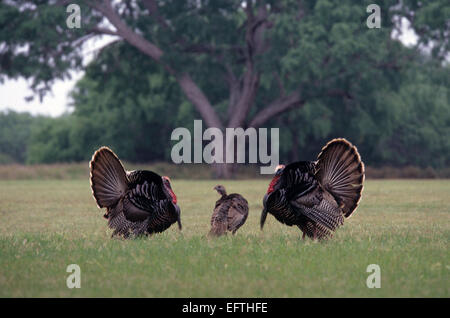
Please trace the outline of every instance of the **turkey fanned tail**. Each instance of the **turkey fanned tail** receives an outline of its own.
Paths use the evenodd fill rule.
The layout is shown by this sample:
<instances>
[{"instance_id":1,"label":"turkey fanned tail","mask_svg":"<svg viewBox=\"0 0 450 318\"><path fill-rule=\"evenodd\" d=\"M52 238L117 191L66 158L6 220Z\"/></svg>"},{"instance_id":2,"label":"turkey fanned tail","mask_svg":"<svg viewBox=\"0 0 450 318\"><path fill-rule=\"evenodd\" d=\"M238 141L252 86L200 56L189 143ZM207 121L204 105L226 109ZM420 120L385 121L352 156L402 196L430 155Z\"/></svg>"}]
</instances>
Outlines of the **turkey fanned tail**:
<instances>
[{"instance_id":1,"label":"turkey fanned tail","mask_svg":"<svg viewBox=\"0 0 450 318\"><path fill-rule=\"evenodd\" d=\"M102 147L95 152L90 162L90 182L93 195L99 208L106 207L108 208L114 206L127 191L127 180L126 173L121 162L111 149L107 147Z\"/></svg>"},{"instance_id":2,"label":"turkey fanned tail","mask_svg":"<svg viewBox=\"0 0 450 318\"><path fill-rule=\"evenodd\" d=\"M319 181L325 190L332 194L337 203L341 206L345 217L350 217L357 207L360 200L363 188L364 176L364 165L358 152L357 148L344 138L333 139L324 146L321 152L318 156L316 167L317 172L316 177Z\"/></svg>"}]
</instances>

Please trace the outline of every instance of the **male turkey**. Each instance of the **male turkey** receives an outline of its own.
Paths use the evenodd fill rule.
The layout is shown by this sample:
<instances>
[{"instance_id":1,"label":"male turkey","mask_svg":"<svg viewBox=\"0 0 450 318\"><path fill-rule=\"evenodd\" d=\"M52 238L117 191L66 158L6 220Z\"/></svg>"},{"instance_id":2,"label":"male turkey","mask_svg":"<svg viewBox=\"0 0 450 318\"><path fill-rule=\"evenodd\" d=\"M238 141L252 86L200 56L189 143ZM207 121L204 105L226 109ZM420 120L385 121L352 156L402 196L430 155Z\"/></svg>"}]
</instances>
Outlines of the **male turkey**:
<instances>
[{"instance_id":1,"label":"male turkey","mask_svg":"<svg viewBox=\"0 0 450 318\"><path fill-rule=\"evenodd\" d=\"M102 147L94 153L90 165L90 179L93 196L99 208L107 207L104 216L108 221L109 228L114 229L113 236L120 235L127 237L131 235L151 234L164 231L177 221L181 231L180 209L177 204L177 199L171 187L169 178L165 176L162 177L151 171L140 170L132 171L125 171L121 162L111 149Z\"/></svg>"},{"instance_id":2,"label":"male turkey","mask_svg":"<svg viewBox=\"0 0 450 318\"><path fill-rule=\"evenodd\" d=\"M270 184L263 201L264 208L261 217L261 230L264 225L267 213L271 214L280 222L289 226L296 225L303 233L303 237L307 236L313 239L323 239L331 237L336 229L343 224L345 218L350 217L357 207L360 200L363 187L364 175L364 166L356 147L345 139L334 139L329 142L323 148L316 161L302 161L280 166Z\"/></svg>"},{"instance_id":3,"label":"male turkey","mask_svg":"<svg viewBox=\"0 0 450 318\"><path fill-rule=\"evenodd\" d=\"M227 231L231 231L233 235L245 222L248 216L249 209L247 200L239 194L234 193L227 195L225 187L221 185L218 185L213 188L221 195L221 198L216 202L214 211L211 220L211 225L210 236L220 236L227 233Z\"/></svg>"}]
</instances>

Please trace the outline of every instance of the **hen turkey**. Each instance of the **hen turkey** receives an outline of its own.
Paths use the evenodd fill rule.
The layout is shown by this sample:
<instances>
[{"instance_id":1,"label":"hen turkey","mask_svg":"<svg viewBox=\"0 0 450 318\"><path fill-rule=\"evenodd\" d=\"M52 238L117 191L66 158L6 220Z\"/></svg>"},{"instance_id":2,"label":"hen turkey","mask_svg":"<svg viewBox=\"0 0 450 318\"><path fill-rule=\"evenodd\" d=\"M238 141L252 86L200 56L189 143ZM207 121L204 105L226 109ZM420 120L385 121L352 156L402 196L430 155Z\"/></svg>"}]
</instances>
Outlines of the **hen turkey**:
<instances>
[{"instance_id":1,"label":"hen turkey","mask_svg":"<svg viewBox=\"0 0 450 318\"><path fill-rule=\"evenodd\" d=\"M114 230L112 236L121 235L125 237L162 232L176 222L181 231L180 209L177 204L177 199L171 187L169 178L165 176L162 177L154 172L145 170L125 171L121 162L111 149L102 147L94 153L90 165L90 179L93 196L99 208L107 208L104 216L108 221L108 226Z\"/></svg>"},{"instance_id":2,"label":"hen turkey","mask_svg":"<svg viewBox=\"0 0 450 318\"><path fill-rule=\"evenodd\" d=\"M226 234L228 230L234 235L237 230L244 224L248 216L249 209L247 200L239 194L234 193L227 195L225 187L221 185L218 185L213 188L221 195L220 199L216 201L215 208L211 220L211 225L210 236L220 236Z\"/></svg>"},{"instance_id":3,"label":"hen turkey","mask_svg":"<svg viewBox=\"0 0 450 318\"><path fill-rule=\"evenodd\" d=\"M356 147L345 139L333 139L324 146L316 161L302 161L280 166L270 184L267 192L263 200L263 209L261 217L261 230L266 220L267 213L271 214L280 222L290 226L296 225L303 233L303 237L307 236L313 239L323 239L331 237L336 229L343 224L345 218L349 218L356 209L361 198L364 179L364 166Z\"/></svg>"}]
</instances>

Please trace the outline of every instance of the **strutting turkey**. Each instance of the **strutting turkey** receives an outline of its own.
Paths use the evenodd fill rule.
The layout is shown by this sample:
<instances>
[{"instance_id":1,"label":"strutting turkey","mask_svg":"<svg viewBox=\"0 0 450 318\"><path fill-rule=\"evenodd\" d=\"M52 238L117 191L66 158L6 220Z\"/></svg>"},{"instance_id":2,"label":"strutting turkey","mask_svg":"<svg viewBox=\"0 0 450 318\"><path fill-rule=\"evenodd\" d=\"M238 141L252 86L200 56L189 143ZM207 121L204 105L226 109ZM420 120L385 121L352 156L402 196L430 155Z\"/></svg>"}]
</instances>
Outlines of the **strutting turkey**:
<instances>
[{"instance_id":1,"label":"strutting turkey","mask_svg":"<svg viewBox=\"0 0 450 318\"><path fill-rule=\"evenodd\" d=\"M229 230L234 235L237 230L244 224L248 216L249 210L247 200L239 194L234 193L227 195L225 187L221 185L218 185L213 188L222 196L216 202L213 214L211 220L211 229L209 235L212 236L220 236L226 234Z\"/></svg>"},{"instance_id":2,"label":"strutting turkey","mask_svg":"<svg viewBox=\"0 0 450 318\"><path fill-rule=\"evenodd\" d=\"M104 216L108 221L108 226L114 230L112 236L121 235L125 237L162 232L176 222L181 231L180 209L177 204L177 199L171 187L169 178L165 176L162 177L151 171L140 170L132 171L126 171L118 158L110 148L102 147L94 153L90 165L90 179L93 196L99 208L107 208Z\"/></svg>"},{"instance_id":3,"label":"strutting turkey","mask_svg":"<svg viewBox=\"0 0 450 318\"><path fill-rule=\"evenodd\" d=\"M268 213L272 214L278 221L289 226L296 225L303 233L303 237L307 236L313 239L325 239L331 237L336 229L343 224L345 218L349 218L356 209L361 198L364 179L364 166L356 147L344 138L332 140L325 145L318 156L317 161L302 161L279 166L264 198L260 224L262 230Z\"/></svg>"}]
</instances>

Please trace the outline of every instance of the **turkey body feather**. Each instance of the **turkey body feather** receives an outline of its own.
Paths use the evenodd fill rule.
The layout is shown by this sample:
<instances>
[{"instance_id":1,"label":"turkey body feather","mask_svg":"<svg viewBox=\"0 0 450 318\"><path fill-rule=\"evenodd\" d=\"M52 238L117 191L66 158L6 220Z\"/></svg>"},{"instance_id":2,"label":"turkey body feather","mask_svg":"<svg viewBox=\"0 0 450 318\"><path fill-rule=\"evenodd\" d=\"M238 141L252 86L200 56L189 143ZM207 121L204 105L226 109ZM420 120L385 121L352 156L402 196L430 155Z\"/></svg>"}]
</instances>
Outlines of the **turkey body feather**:
<instances>
[{"instance_id":1,"label":"turkey body feather","mask_svg":"<svg viewBox=\"0 0 450 318\"><path fill-rule=\"evenodd\" d=\"M214 188L222 195L220 199L216 201L216 202L213 214L211 218L211 225L210 236L220 236L226 234L228 230L234 235L239 228L245 223L249 213L248 202L242 195L234 193L227 195L224 186L219 185Z\"/></svg>"}]
</instances>

